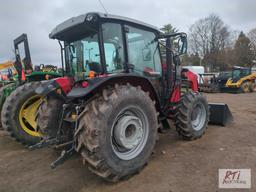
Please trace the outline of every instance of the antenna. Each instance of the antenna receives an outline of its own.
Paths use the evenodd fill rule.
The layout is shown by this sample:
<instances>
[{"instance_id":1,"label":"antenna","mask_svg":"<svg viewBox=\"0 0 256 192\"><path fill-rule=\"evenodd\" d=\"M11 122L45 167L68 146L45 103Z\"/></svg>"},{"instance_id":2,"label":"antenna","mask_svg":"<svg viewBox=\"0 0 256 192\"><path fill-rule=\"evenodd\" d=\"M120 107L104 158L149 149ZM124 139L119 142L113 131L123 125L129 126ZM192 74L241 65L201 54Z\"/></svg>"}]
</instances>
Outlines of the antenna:
<instances>
[{"instance_id":1,"label":"antenna","mask_svg":"<svg viewBox=\"0 0 256 192\"><path fill-rule=\"evenodd\" d=\"M101 0L98 0L99 4L100 3L106 14L108 14L108 13Z\"/></svg>"}]
</instances>

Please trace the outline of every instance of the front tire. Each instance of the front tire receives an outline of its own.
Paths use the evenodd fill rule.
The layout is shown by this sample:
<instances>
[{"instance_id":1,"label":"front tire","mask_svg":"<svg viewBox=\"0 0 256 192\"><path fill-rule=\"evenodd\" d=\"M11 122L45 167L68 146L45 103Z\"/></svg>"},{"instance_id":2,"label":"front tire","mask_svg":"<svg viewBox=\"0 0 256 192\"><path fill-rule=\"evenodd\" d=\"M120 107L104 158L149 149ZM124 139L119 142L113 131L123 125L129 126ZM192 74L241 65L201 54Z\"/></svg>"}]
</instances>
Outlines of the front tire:
<instances>
[{"instance_id":1,"label":"front tire","mask_svg":"<svg viewBox=\"0 0 256 192\"><path fill-rule=\"evenodd\" d=\"M140 171L147 162L154 148L157 136L158 121L157 120L157 113L153 102L147 93L143 91L140 87L135 87L128 85L117 86L116 84L115 88L105 89L102 94L87 105L84 110L84 115L80 118L78 130L75 136L77 139L77 143L76 150L81 153L84 162L88 162L90 170L99 176L113 182L120 180L122 178L130 176Z\"/></svg>"},{"instance_id":2,"label":"front tire","mask_svg":"<svg viewBox=\"0 0 256 192\"><path fill-rule=\"evenodd\" d=\"M183 95L180 102L175 115L175 123L177 132L186 140L194 140L199 138L204 134L208 124L209 120L209 113L208 104L206 98L201 94L197 92L191 92L193 91L189 92L188 92Z\"/></svg>"}]
</instances>

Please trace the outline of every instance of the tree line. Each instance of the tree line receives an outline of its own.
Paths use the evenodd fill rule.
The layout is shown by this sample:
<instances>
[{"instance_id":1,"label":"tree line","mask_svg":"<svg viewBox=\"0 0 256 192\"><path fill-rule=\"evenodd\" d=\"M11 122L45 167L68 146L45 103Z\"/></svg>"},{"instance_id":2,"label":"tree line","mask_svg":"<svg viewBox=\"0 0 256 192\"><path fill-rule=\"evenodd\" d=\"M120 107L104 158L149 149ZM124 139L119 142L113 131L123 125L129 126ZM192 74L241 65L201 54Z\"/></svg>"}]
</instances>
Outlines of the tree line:
<instances>
[{"instance_id":1,"label":"tree line","mask_svg":"<svg viewBox=\"0 0 256 192\"><path fill-rule=\"evenodd\" d=\"M214 14L210 14L210 15L204 18L198 20L190 26L188 34L188 53L182 59L182 64L184 65L205 66L207 71L215 72L229 70L234 66L239 66L252 67L256 62L256 28L252 29L246 34L242 31L238 32L236 31L232 31L230 27L226 25L223 21L219 16ZM166 24L160 29L165 33L169 33L176 32L179 30L170 24Z\"/></svg>"}]
</instances>

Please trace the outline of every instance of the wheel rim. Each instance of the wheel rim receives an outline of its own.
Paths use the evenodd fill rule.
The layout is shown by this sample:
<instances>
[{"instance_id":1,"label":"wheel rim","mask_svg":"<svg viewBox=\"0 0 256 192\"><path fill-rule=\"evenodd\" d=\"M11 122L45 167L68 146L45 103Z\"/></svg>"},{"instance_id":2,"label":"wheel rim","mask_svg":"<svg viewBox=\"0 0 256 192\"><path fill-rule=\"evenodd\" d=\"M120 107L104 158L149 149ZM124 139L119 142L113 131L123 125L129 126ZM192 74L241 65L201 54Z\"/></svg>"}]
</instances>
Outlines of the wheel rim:
<instances>
[{"instance_id":1,"label":"wheel rim","mask_svg":"<svg viewBox=\"0 0 256 192\"><path fill-rule=\"evenodd\" d=\"M33 96L26 100L21 107L19 113L19 122L21 126L22 129L28 134L35 137L39 137L41 136L39 132L37 131L36 116L36 111L38 108L41 102L41 96L37 95L35 96Z\"/></svg>"},{"instance_id":2,"label":"wheel rim","mask_svg":"<svg viewBox=\"0 0 256 192\"><path fill-rule=\"evenodd\" d=\"M111 142L112 148L114 152L120 159L125 160L129 160L134 158L138 156L144 148L147 142L149 132L148 121L147 117L144 112L140 109L134 106L130 106L122 110L117 116L112 127L111 136Z\"/></svg>"},{"instance_id":3,"label":"wheel rim","mask_svg":"<svg viewBox=\"0 0 256 192\"><path fill-rule=\"evenodd\" d=\"M191 118L192 128L197 131L201 130L204 126L204 124L206 120L206 110L203 104L201 103L197 103L193 108L192 115L191 113Z\"/></svg>"}]
</instances>

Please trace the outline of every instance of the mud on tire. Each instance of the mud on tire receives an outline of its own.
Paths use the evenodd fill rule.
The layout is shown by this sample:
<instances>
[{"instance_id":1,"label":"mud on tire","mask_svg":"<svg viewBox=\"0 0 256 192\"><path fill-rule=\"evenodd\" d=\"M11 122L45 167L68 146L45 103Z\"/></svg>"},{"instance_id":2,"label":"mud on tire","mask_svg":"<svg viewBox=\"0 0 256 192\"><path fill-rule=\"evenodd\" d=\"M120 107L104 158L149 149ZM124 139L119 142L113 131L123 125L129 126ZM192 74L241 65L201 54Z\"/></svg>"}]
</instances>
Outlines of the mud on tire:
<instances>
[{"instance_id":1,"label":"mud on tire","mask_svg":"<svg viewBox=\"0 0 256 192\"><path fill-rule=\"evenodd\" d=\"M156 141L158 124L157 119L157 113L153 102L147 93L143 91L140 87L135 87L128 85L115 85L115 88L110 88L103 90L102 94L88 104L82 113L77 132L75 134L77 141L76 150L82 155L83 161L88 163L90 170L99 176L110 181L114 182L132 175L140 171L147 162L153 150ZM141 137L143 139L133 140L135 135L137 138ZM138 131L142 128L142 134ZM135 129L134 133L132 133L132 129ZM126 137L126 131L129 136Z\"/></svg>"},{"instance_id":2,"label":"mud on tire","mask_svg":"<svg viewBox=\"0 0 256 192\"><path fill-rule=\"evenodd\" d=\"M38 129L41 134L43 138L48 138L55 137L59 126L60 121L60 117L62 110L63 101L57 98L53 97L48 97L43 100L40 106L37 111L36 117Z\"/></svg>"},{"instance_id":3,"label":"mud on tire","mask_svg":"<svg viewBox=\"0 0 256 192\"><path fill-rule=\"evenodd\" d=\"M199 93L198 92L194 92L190 91L192 92L188 92L183 95L180 102L175 115L175 121L176 129L179 135L180 135L186 140L194 140L199 138L204 134L208 124L209 120L209 109L207 101L205 97Z\"/></svg>"},{"instance_id":4,"label":"mud on tire","mask_svg":"<svg viewBox=\"0 0 256 192\"><path fill-rule=\"evenodd\" d=\"M4 89L14 86L13 82L12 84L11 82L10 84L8 84L0 88L0 97L2 101L1 100L0 107L0 114L1 114L2 108L4 103L6 99L6 97L4 95ZM2 122L1 115L0 116L0 130L4 129L2 127Z\"/></svg>"}]
</instances>

